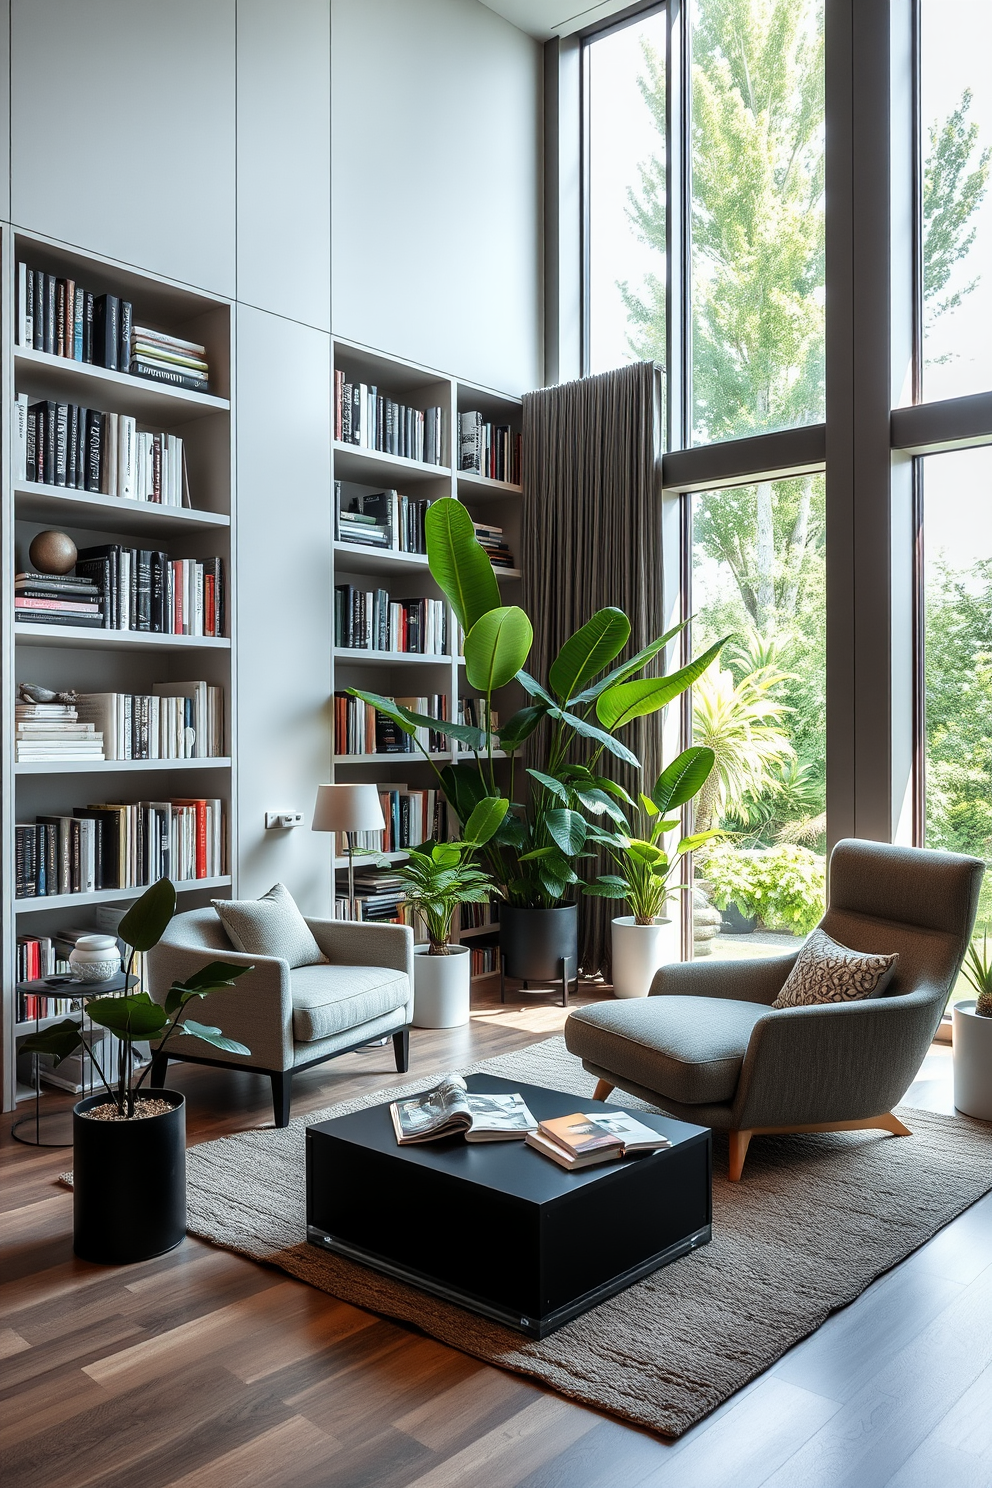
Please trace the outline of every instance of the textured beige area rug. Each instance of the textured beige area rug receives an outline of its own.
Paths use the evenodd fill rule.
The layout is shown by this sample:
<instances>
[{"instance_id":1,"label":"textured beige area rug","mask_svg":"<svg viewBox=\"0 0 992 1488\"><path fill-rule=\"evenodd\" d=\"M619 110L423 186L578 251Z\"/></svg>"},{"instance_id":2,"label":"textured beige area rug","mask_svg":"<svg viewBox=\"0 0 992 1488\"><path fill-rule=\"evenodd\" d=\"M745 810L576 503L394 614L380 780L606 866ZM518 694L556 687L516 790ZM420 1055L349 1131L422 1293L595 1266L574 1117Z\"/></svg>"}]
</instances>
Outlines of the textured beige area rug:
<instances>
[{"instance_id":1,"label":"textured beige area rug","mask_svg":"<svg viewBox=\"0 0 992 1488\"><path fill-rule=\"evenodd\" d=\"M715 1140L713 1241L537 1342L305 1243L303 1120L284 1129L248 1132L193 1147L188 1154L190 1232L268 1264L350 1303L406 1323L491 1364L531 1376L567 1396L668 1436L678 1436L765 1368L992 1187L992 1129L982 1123L915 1110L902 1112L915 1136L898 1140L876 1132L753 1140L741 1183L726 1180L726 1139ZM588 1096L594 1083L557 1037L525 1050L476 1064L474 1070ZM312 1114L308 1121L324 1120L383 1100L378 1093ZM401 1087L407 1093L435 1083L435 1077ZM617 1092L619 1102L636 1108L640 1103Z\"/></svg>"}]
</instances>

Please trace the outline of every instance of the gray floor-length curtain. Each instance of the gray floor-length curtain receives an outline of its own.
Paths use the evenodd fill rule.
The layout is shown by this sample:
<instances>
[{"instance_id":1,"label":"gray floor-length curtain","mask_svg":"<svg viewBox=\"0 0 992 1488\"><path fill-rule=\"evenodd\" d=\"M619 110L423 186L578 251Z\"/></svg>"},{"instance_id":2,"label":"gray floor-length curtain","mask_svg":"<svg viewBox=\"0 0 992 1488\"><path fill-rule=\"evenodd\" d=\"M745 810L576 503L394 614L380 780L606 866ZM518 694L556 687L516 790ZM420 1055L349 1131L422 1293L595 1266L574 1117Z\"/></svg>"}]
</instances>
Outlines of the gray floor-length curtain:
<instances>
[{"instance_id":1,"label":"gray floor-length curtain","mask_svg":"<svg viewBox=\"0 0 992 1488\"><path fill-rule=\"evenodd\" d=\"M523 512L522 533L523 605L533 621L535 637L528 669L545 684L549 666L562 643L599 608L617 605L631 620L630 656L663 629L660 475L662 397L660 369L654 363L641 363L530 394L523 401ZM624 909L614 901L583 897L580 910L580 965L585 974L609 973L609 919ZM652 784L661 767L661 726L658 717L634 721L621 735L643 764L642 781ZM606 755L610 775L638 789L637 775ZM660 675L660 662L647 667L645 675ZM592 875L596 870L591 860L580 866Z\"/></svg>"}]
</instances>

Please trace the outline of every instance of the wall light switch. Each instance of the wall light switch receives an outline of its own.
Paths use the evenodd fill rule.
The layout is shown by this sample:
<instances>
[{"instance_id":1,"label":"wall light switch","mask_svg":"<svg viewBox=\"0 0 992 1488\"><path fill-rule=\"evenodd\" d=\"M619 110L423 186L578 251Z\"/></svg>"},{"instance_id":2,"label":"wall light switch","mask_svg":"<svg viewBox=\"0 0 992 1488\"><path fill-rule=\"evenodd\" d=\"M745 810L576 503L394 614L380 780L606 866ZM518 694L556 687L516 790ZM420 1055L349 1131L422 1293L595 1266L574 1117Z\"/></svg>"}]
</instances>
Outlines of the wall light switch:
<instances>
[{"instance_id":1,"label":"wall light switch","mask_svg":"<svg viewBox=\"0 0 992 1488\"><path fill-rule=\"evenodd\" d=\"M287 829L302 826L304 822L304 816L302 812L265 812L265 830L278 829Z\"/></svg>"}]
</instances>

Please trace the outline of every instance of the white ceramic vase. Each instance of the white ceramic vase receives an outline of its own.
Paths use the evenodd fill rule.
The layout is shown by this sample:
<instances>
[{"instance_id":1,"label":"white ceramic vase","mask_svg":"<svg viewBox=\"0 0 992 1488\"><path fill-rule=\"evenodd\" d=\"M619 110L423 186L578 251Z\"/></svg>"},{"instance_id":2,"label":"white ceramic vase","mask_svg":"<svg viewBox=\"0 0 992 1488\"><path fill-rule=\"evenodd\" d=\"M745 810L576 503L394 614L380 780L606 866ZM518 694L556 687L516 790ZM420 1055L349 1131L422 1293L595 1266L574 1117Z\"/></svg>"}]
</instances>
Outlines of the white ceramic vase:
<instances>
[{"instance_id":1,"label":"white ceramic vase","mask_svg":"<svg viewBox=\"0 0 992 1488\"><path fill-rule=\"evenodd\" d=\"M632 915L612 919L612 958L614 995L619 998L639 998L647 995L656 971L663 965L679 959L679 926L676 920L659 917L650 925L637 925Z\"/></svg>"},{"instance_id":2,"label":"white ceramic vase","mask_svg":"<svg viewBox=\"0 0 992 1488\"><path fill-rule=\"evenodd\" d=\"M69 957L69 963L75 980L94 983L108 980L121 972L121 958L116 937L108 934L92 934L79 937Z\"/></svg>"},{"instance_id":3,"label":"white ceramic vase","mask_svg":"<svg viewBox=\"0 0 992 1488\"><path fill-rule=\"evenodd\" d=\"M992 1121L992 1017L982 1016L976 1013L974 999L954 1004L952 1011L954 1106L964 1114L986 1121Z\"/></svg>"},{"instance_id":4,"label":"white ceramic vase","mask_svg":"<svg viewBox=\"0 0 992 1488\"><path fill-rule=\"evenodd\" d=\"M467 1024L470 1016L470 947L457 945L448 946L448 955L428 955L428 945L417 945L414 949L414 1026L429 1028L447 1028Z\"/></svg>"}]
</instances>

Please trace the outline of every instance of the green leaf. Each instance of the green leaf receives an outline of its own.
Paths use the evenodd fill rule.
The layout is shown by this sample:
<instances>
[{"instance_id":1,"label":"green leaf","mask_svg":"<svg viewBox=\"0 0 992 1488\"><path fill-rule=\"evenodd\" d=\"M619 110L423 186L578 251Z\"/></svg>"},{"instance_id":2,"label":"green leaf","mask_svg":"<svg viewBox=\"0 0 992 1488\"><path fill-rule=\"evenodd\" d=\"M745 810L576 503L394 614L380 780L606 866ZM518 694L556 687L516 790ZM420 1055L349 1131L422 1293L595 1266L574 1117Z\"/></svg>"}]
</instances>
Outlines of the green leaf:
<instances>
[{"instance_id":1,"label":"green leaf","mask_svg":"<svg viewBox=\"0 0 992 1488\"><path fill-rule=\"evenodd\" d=\"M431 503L424 518L428 561L431 573L451 604L463 629L468 633L483 615L501 607L499 588L490 560L476 538L471 516L465 506L453 498L445 497Z\"/></svg>"},{"instance_id":2,"label":"green leaf","mask_svg":"<svg viewBox=\"0 0 992 1488\"><path fill-rule=\"evenodd\" d=\"M725 637L693 662L667 677L652 679L641 679L616 685L599 697L596 704L596 715L605 728L613 730L624 726L635 718L655 713L681 694L697 680L717 656L729 637Z\"/></svg>"},{"instance_id":3,"label":"green leaf","mask_svg":"<svg viewBox=\"0 0 992 1488\"><path fill-rule=\"evenodd\" d=\"M532 768L528 768L527 773L552 794L564 802L568 800L569 792L567 787L560 781L554 777Z\"/></svg>"},{"instance_id":4,"label":"green leaf","mask_svg":"<svg viewBox=\"0 0 992 1488\"><path fill-rule=\"evenodd\" d=\"M579 695L569 700L569 706L577 706L592 701L609 687L625 680L641 669L663 650L666 645L684 629L689 621L684 621L650 643L628 660Z\"/></svg>"},{"instance_id":5,"label":"green leaf","mask_svg":"<svg viewBox=\"0 0 992 1488\"><path fill-rule=\"evenodd\" d=\"M644 793L640 791L639 798L642 809L650 819L660 814L659 807L652 798L648 796Z\"/></svg>"},{"instance_id":6,"label":"green leaf","mask_svg":"<svg viewBox=\"0 0 992 1488\"><path fill-rule=\"evenodd\" d=\"M581 851L586 839L587 827L585 820L580 813L564 808L556 808L544 813L543 821L549 834L562 852L568 857L573 856Z\"/></svg>"},{"instance_id":7,"label":"green leaf","mask_svg":"<svg viewBox=\"0 0 992 1488\"><path fill-rule=\"evenodd\" d=\"M636 768L640 768L640 762L632 751L610 735L577 715L555 708L549 711L549 716L567 723L574 731L584 737L594 740L618 758Z\"/></svg>"},{"instance_id":8,"label":"green leaf","mask_svg":"<svg viewBox=\"0 0 992 1488\"><path fill-rule=\"evenodd\" d=\"M55 1067L59 1064L83 1043L79 1025L70 1018L63 1021L32 1034L18 1043L17 1048L19 1053L37 1053L51 1056Z\"/></svg>"},{"instance_id":9,"label":"green leaf","mask_svg":"<svg viewBox=\"0 0 992 1488\"><path fill-rule=\"evenodd\" d=\"M254 968L250 966L236 965L220 961L209 963L184 981L173 983L166 997L165 1010L171 1015L193 997L203 997L214 991L233 986L238 978Z\"/></svg>"},{"instance_id":10,"label":"green leaf","mask_svg":"<svg viewBox=\"0 0 992 1488\"><path fill-rule=\"evenodd\" d=\"M547 858L558 853L558 848L553 845L547 845L519 855L519 862L525 862L534 861Z\"/></svg>"},{"instance_id":11,"label":"green leaf","mask_svg":"<svg viewBox=\"0 0 992 1488\"><path fill-rule=\"evenodd\" d=\"M123 1040L135 1041L153 1037L165 1027L167 1020L166 1010L143 991L120 997L107 997L90 1000L87 1004L87 1013L90 1019Z\"/></svg>"},{"instance_id":12,"label":"green leaf","mask_svg":"<svg viewBox=\"0 0 992 1488\"><path fill-rule=\"evenodd\" d=\"M502 822L509 808L509 803L504 797L488 796L477 803L463 829L463 837L466 844L481 846L490 840Z\"/></svg>"},{"instance_id":13,"label":"green leaf","mask_svg":"<svg viewBox=\"0 0 992 1488\"><path fill-rule=\"evenodd\" d=\"M526 659L534 639L531 623L525 612L515 605L491 609L477 620L465 637L466 678L470 686L488 696L496 689L505 685L515 677Z\"/></svg>"},{"instance_id":14,"label":"green leaf","mask_svg":"<svg viewBox=\"0 0 992 1488\"><path fill-rule=\"evenodd\" d=\"M176 891L170 879L162 877L154 884L134 903L121 920L117 935L136 951L145 952L156 946L175 913L176 905Z\"/></svg>"},{"instance_id":15,"label":"green leaf","mask_svg":"<svg viewBox=\"0 0 992 1488\"><path fill-rule=\"evenodd\" d=\"M363 701L394 721L405 734L412 736L415 732L415 726L406 715L406 710L395 703L393 699L380 695L376 693L354 688L348 688L347 693Z\"/></svg>"},{"instance_id":16,"label":"green leaf","mask_svg":"<svg viewBox=\"0 0 992 1488\"><path fill-rule=\"evenodd\" d=\"M488 789L475 765L466 763L445 766L439 773L445 796L460 824L465 824L478 802L488 796Z\"/></svg>"},{"instance_id":17,"label":"green leaf","mask_svg":"<svg viewBox=\"0 0 992 1488\"><path fill-rule=\"evenodd\" d=\"M684 805L697 794L712 771L715 761L714 751L708 747L694 746L685 750L660 774L652 792L652 799L659 812L665 814Z\"/></svg>"},{"instance_id":18,"label":"green leaf","mask_svg":"<svg viewBox=\"0 0 992 1488\"><path fill-rule=\"evenodd\" d=\"M561 701L568 702L575 690L581 688L615 659L626 644L630 634L630 621L621 609L609 607L598 611L564 643L550 668L549 681L552 689Z\"/></svg>"},{"instance_id":19,"label":"green leaf","mask_svg":"<svg viewBox=\"0 0 992 1488\"><path fill-rule=\"evenodd\" d=\"M626 819L622 808L607 793L596 787L591 788L577 787L574 793L576 798L584 807L595 815L605 814L619 824L626 824Z\"/></svg>"},{"instance_id":20,"label":"green leaf","mask_svg":"<svg viewBox=\"0 0 992 1488\"><path fill-rule=\"evenodd\" d=\"M546 705L534 705L521 708L507 720L498 731L500 747L507 753L517 749L535 730L547 713Z\"/></svg>"},{"instance_id":21,"label":"green leaf","mask_svg":"<svg viewBox=\"0 0 992 1488\"><path fill-rule=\"evenodd\" d=\"M555 700L551 694L527 672L522 667L518 672L516 679L529 695L537 698L549 708L557 706Z\"/></svg>"},{"instance_id":22,"label":"green leaf","mask_svg":"<svg viewBox=\"0 0 992 1488\"><path fill-rule=\"evenodd\" d=\"M682 839L679 843L677 849L677 854L681 854L695 851L706 843L723 834L718 828L693 834Z\"/></svg>"},{"instance_id":23,"label":"green leaf","mask_svg":"<svg viewBox=\"0 0 992 1488\"><path fill-rule=\"evenodd\" d=\"M245 1055L250 1055L251 1051L247 1046L240 1042L224 1035L219 1028L203 1024L187 1019L178 1025L179 1032L197 1037L217 1048L234 1054Z\"/></svg>"}]
</instances>

